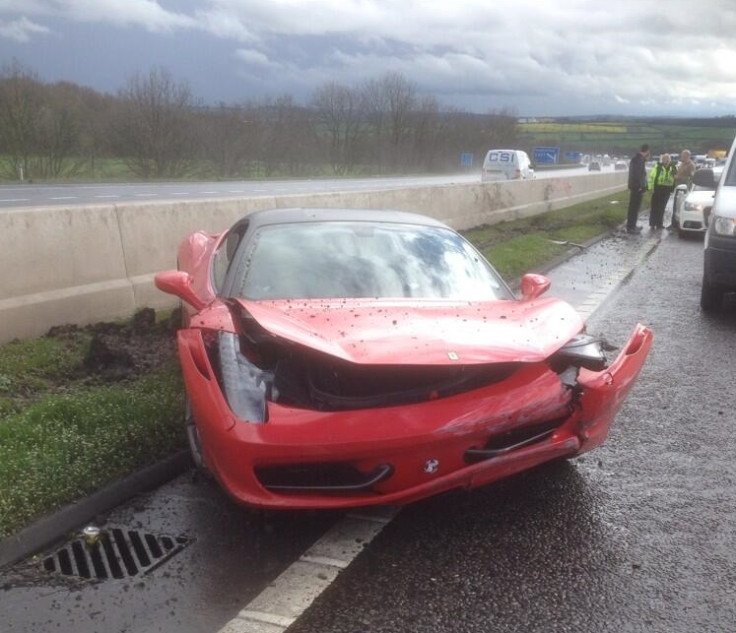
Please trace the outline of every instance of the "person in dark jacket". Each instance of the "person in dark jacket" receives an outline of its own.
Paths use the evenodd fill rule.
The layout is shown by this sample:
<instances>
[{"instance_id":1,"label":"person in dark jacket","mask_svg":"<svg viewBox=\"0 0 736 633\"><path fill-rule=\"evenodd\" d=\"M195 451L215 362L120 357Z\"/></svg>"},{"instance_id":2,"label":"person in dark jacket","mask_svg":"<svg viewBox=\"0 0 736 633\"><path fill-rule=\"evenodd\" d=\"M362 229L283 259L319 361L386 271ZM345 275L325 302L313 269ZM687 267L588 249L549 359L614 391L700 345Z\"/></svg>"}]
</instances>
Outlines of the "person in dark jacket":
<instances>
[{"instance_id":1,"label":"person in dark jacket","mask_svg":"<svg viewBox=\"0 0 736 633\"><path fill-rule=\"evenodd\" d=\"M641 226L637 225L637 221L644 193L647 191L648 185L645 163L650 154L650 149L648 144L643 144L638 153L631 158L629 166L628 179L628 188L630 193L628 209L626 229L628 233L639 233L641 230Z\"/></svg>"}]
</instances>

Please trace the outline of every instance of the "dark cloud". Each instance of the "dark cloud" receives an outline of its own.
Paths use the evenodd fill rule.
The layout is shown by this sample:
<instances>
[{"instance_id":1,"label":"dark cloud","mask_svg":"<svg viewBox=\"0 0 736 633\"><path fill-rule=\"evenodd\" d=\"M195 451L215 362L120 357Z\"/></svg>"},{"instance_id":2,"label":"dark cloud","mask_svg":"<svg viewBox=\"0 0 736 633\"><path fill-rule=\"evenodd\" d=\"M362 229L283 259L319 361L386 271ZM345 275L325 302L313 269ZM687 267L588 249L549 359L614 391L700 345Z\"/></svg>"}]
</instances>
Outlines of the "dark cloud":
<instances>
[{"instance_id":1,"label":"dark cloud","mask_svg":"<svg viewBox=\"0 0 736 633\"><path fill-rule=\"evenodd\" d=\"M302 101L327 80L356 85L390 71L403 73L422 92L434 95L446 105L469 110L512 109L522 115L597 114L733 114L732 96L736 90L736 53L731 44L736 21L736 5L729 0L714 0L697 16L697 31L693 32L693 3L689 0L669 0L664 13L661 2L650 0L613 5L585 0L544 3L537 0L517 0L513 3L466 0L437 4L431 12L419 3L398 3L390 0L189 0L97 0L93 5L78 0L0 0L0 59L16 58L48 81L67 80L114 93L132 73L165 66L177 79L188 82L195 94L206 102L235 101L287 93Z\"/></svg>"}]
</instances>

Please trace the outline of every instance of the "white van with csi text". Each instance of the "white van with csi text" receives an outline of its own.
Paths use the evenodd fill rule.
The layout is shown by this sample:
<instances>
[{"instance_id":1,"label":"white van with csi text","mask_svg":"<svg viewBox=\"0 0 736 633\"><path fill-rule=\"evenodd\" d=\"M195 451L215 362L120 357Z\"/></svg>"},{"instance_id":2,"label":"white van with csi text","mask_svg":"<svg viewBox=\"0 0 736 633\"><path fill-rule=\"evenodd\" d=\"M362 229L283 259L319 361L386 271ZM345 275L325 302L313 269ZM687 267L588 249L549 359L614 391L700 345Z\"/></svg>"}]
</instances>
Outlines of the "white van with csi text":
<instances>
[{"instance_id":1,"label":"white van with csi text","mask_svg":"<svg viewBox=\"0 0 736 633\"><path fill-rule=\"evenodd\" d=\"M534 172L530 159L526 152L520 150L508 149L493 149L488 151L483 162L481 178L482 182L504 180L530 179L534 177Z\"/></svg>"}]
</instances>

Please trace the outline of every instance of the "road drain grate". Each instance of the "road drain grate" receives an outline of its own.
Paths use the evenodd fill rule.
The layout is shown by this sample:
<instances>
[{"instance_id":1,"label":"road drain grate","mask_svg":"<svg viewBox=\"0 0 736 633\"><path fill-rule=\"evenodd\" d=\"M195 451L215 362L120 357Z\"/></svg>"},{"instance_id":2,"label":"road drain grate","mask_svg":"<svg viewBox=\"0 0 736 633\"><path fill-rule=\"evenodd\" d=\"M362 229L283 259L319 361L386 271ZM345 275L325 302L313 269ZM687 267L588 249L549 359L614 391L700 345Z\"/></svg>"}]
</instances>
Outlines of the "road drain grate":
<instances>
[{"instance_id":1,"label":"road drain grate","mask_svg":"<svg viewBox=\"0 0 736 633\"><path fill-rule=\"evenodd\" d=\"M70 542L43 560L42 566L46 572L87 579L120 579L150 572L187 546L190 540L185 537L175 537L164 535L156 535L115 527L102 529L98 540L93 544L89 544L82 537Z\"/></svg>"}]
</instances>

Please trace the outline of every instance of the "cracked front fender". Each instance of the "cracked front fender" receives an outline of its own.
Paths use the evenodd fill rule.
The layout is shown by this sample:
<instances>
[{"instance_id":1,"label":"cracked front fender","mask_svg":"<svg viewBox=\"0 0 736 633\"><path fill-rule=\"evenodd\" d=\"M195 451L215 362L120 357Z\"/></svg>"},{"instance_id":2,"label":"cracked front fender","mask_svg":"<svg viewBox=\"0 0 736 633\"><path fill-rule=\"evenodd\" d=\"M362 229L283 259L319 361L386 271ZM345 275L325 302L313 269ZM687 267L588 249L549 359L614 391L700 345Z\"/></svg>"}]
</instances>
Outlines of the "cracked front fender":
<instances>
[{"instance_id":1,"label":"cracked front fender","mask_svg":"<svg viewBox=\"0 0 736 633\"><path fill-rule=\"evenodd\" d=\"M616 359L605 369L599 372L581 369L578 380L578 384L582 390L580 399L581 413L577 431L581 441L580 453L586 452L595 448L604 442L614 419L635 382L645 362L653 341L653 332L643 324L637 324L623 349Z\"/></svg>"}]
</instances>

